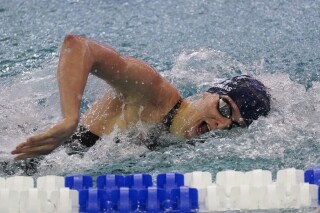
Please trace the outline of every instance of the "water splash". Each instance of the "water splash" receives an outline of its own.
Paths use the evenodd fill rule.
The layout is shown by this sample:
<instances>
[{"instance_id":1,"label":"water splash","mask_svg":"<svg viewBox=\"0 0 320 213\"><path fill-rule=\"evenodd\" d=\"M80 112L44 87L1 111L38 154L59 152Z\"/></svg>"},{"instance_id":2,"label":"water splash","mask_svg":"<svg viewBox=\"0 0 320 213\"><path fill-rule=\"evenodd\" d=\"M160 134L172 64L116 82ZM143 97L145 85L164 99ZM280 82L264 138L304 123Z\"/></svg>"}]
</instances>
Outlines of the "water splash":
<instances>
[{"instance_id":1,"label":"water splash","mask_svg":"<svg viewBox=\"0 0 320 213\"><path fill-rule=\"evenodd\" d=\"M291 80L288 74L279 72L272 74L264 72L263 60L253 64L253 66L248 67L231 58L223 52L212 50L203 50L188 54L182 53L178 59L176 65L173 70L171 78L176 85L182 86L182 90L186 88L193 88L193 93L203 91L206 86L230 76L237 74L248 74L252 75L266 84L270 91L272 98L272 110L269 116L265 118L261 118L253 123L248 129L244 130L219 131L209 134L200 140L202 143L196 143L195 149L185 150L185 159L189 159L184 163L180 161L179 166L173 168L187 168L186 170L202 170L205 168L210 171L214 172L227 169L248 170L262 168L269 169L273 172L285 167L294 167L304 169L314 165L318 161L319 141L320 130L318 125L315 125L319 119L319 99L316 94L319 93L319 86L316 81L311 89L306 90L305 86ZM169 151L171 155L182 154L177 150ZM203 63L203 58L210 62Z\"/></svg>"},{"instance_id":2,"label":"water splash","mask_svg":"<svg viewBox=\"0 0 320 213\"><path fill-rule=\"evenodd\" d=\"M314 82L313 87L307 90L303 85L291 80L288 74L279 72L272 74L264 72L263 62L255 63L251 67L246 66L224 53L216 50L201 50L196 52L186 51L180 54L172 70L162 73L167 78L186 95L190 95L203 91L213 83L237 74L250 74L262 81L269 87L272 98L272 109L269 117L263 117L256 121L247 129L234 129L230 131L219 131L211 132L195 140L195 146L187 144L185 140L177 140L172 136L168 135L163 139L164 143L173 143L169 146L163 147L154 151L149 151L146 147L132 142L132 136L122 136L122 143L115 143L114 138L119 135L117 131L105 137L91 149L82 156L77 155L68 156L62 148L45 157L38 167L38 172L33 175L87 173L93 175L104 173L127 173L147 172L154 174L171 171L184 172L199 170L215 173L220 170L233 169L237 170L268 169L274 172L284 167L308 168L318 162L320 150L319 141L320 131L318 123L320 113L319 82ZM32 72L22 74L10 83L0 86L0 123L1 139L3 146L1 159L6 161L10 159L9 151L17 144L29 135L47 128L60 119L60 108L58 90L55 79L56 60ZM84 98L88 107L97 99L101 98L104 92L110 88L98 79L90 77ZM20 174L24 172L18 169L15 174Z\"/></svg>"}]
</instances>

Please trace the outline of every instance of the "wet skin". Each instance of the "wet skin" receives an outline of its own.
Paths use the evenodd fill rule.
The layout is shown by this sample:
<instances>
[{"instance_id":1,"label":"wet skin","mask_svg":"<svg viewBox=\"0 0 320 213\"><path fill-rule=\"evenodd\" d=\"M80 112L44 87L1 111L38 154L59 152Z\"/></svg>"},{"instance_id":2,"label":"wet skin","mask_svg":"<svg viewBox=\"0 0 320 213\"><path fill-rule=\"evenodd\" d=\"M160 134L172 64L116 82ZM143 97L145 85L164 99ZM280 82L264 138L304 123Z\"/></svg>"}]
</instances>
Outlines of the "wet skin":
<instances>
[{"instance_id":1,"label":"wet skin","mask_svg":"<svg viewBox=\"0 0 320 213\"><path fill-rule=\"evenodd\" d=\"M226 96L220 96L217 94L213 94L205 92L199 99L191 101L187 100L183 102L181 107L177 115L174 119L174 121L170 129L171 132L180 137L187 138L191 138L205 133L212 130L221 129L229 129L232 124L235 123L241 127L245 127L245 123L241 119L241 115L239 109L235 103L230 97ZM230 105L231 109L231 117L229 118L223 116L218 110L219 106L219 98L222 98L226 103Z\"/></svg>"}]
</instances>

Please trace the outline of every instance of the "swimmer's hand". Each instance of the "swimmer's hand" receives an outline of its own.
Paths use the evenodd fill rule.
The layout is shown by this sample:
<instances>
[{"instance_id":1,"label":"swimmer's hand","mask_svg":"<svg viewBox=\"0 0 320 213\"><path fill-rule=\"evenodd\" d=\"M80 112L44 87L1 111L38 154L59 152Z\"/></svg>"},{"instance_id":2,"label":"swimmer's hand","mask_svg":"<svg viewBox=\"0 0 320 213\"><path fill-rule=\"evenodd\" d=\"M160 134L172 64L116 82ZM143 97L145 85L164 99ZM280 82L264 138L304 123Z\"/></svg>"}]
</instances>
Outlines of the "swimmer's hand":
<instances>
[{"instance_id":1,"label":"swimmer's hand","mask_svg":"<svg viewBox=\"0 0 320 213\"><path fill-rule=\"evenodd\" d=\"M41 155L45 155L50 153L59 146L71 136L76 129L78 122L73 120L67 119L63 119L63 120L44 132L30 137L26 141L19 144L10 154L16 155L14 160L19 160L27 158L34 157Z\"/></svg>"}]
</instances>

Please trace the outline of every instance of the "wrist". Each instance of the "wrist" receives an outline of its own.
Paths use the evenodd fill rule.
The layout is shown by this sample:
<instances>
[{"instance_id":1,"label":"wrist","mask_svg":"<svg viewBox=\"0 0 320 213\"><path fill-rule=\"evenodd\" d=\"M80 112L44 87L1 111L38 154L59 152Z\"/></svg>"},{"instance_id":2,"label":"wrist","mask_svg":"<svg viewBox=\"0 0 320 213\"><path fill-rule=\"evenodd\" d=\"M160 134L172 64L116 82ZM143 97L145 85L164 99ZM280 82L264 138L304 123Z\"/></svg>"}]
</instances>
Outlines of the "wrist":
<instances>
[{"instance_id":1,"label":"wrist","mask_svg":"<svg viewBox=\"0 0 320 213\"><path fill-rule=\"evenodd\" d=\"M68 124L69 127L73 129L76 129L79 122L79 118L65 117L63 120L64 123Z\"/></svg>"}]
</instances>

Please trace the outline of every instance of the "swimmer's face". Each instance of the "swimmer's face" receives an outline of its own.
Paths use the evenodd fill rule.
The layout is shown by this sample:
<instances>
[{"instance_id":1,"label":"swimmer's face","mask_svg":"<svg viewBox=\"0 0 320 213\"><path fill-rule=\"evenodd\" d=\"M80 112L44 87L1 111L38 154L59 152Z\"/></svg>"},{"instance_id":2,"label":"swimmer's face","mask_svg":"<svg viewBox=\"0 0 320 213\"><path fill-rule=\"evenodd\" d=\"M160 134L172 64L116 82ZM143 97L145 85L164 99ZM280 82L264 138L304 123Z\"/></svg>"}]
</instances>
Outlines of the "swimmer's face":
<instances>
[{"instance_id":1,"label":"swimmer's face","mask_svg":"<svg viewBox=\"0 0 320 213\"><path fill-rule=\"evenodd\" d=\"M185 117L185 121L183 126L184 130L183 130L185 138L191 138L203 134L212 130L219 129L230 129L234 125L242 127L246 126L241 116L239 109L233 100L228 96L216 94L208 93L206 92L198 99L190 101L190 103L187 110L189 115Z\"/></svg>"}]
</instances>

